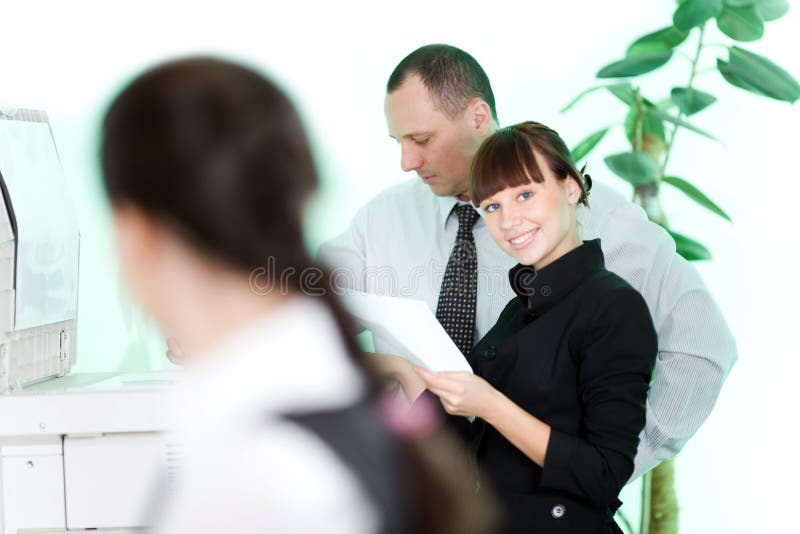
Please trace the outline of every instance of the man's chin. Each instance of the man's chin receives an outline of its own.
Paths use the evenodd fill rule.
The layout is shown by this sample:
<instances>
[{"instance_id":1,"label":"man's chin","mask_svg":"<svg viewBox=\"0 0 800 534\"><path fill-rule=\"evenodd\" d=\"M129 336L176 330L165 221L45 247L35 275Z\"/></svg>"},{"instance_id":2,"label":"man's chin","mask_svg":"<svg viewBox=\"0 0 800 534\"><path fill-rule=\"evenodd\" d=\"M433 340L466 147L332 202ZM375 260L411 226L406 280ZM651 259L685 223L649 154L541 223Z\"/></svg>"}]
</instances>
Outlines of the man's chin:
<instances>
[{"instance_id":1,"label":"man's chin","mask_svg":"<svg viewBox=\"0 0 800 534\"><path fill-rule=\"evenodd\" d=\"M430 183L426 184L434 195L442 197L455 196L459 196L466 195L466 192L460 192L448 184L443 184Z\"/></svg>"}]
</instances>

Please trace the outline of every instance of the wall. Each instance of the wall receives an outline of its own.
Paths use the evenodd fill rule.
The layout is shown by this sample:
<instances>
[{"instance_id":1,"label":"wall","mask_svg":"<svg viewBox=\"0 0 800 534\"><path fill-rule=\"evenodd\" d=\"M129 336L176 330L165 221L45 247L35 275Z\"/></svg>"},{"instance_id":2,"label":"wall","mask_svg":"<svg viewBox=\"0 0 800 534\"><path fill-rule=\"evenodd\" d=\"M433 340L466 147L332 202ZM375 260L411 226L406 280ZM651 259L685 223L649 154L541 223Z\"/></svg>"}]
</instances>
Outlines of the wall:
<instances>
[{"instance_id":1,"label":"wall","mask_svg":"<svg viewBox=\"0 0 800 534\"><path fill-rule=\"evenodd\" d=\"M190 53L210 53L235 58L269 72L290 90L311 129L325 183L309 221L309 247L343 229L356 208L385 187L408 177L399 170L399 150L387 134L382 112L384 83L392 68L406 53L427 42L445 42L465 48L481 62L493 82L502 124L533 118L557 128L570 145L606 123L622 120L622 106L606 94L593 94L565 115L558 112L575 94L592 84L595 71L621 56L632 39L669 23L674 4L669 1L453 2L351 3L253 3L231 0L205 7L195 2L42 2L4 2L0 6L0 104L48 110L68 182L72 189L82 230L79 356L77 371L160 369L166 367L162 335L129 301L116 273L107 209L98 186L97 136L100 117L115 92L142 68L162 59ZM797 418L794 387L799 368L792 316L800 293L796 279L798 248L792 233L800 187L796 167L800 109L732 89L713 71L700 77L697 86L718 96L721 102L696 117L697 124L722 138L718 145L683 130L677 140L670 171L695 183L729 212L735 221L731 225L697 207L672 190L663 194L673 227L709 245L716 259L697 265L730 322L739 346L739 360L711 417L677 459L677 476L682 509L682 532L779 532L794 504L789 486L798 474L792 424ZM768 27L764 40L742 46L766 55L799 77L800 14L796 9ZM686 61L675 57L665 72L646 79L645 91L673 79L687 80ZM598 158L589 164L593 177L629 194L628 186L610 174ZM601 144L598 155L626 146L619 129ZM635 501L637 488L630 488L628 501ZM713 65L718 49L705 58Z\"/></svg>"}]
</instances>

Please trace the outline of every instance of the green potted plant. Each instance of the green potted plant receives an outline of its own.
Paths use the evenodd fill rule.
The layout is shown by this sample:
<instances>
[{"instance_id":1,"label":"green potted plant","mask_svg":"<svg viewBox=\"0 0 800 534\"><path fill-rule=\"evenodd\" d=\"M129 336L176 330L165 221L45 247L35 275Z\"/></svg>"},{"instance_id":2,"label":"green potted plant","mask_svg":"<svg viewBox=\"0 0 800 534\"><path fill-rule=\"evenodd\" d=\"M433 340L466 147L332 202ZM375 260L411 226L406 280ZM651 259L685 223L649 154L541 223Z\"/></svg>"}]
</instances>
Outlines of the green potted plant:
<instances>
[{"instance_id":1,"label":"green potted plant","mask_svg":"<svg viewBox=\"0 0 800 534\"><path fill-rule=\"evenodd\" d=\"M650 220L664 227L674 238L678 252L688 260L711 259L710 249L694 238L671 230L659 193L663 185L677 189L700 206L729 221L727 213L687 178L669 174L669 165L678 133L682 130L714 142L717 138L697 125L696 115L718 102L717 98L702 88L707 75L718 75L732 86L761 97L792 103L800 99L800 84L791 74L767 58L739 44L758 41L764 34L765 25L783 17L789 10L788 0L678 0L671 24L635 39L622 58L603 67L596 75L602 82L583 91L560 111L565 112L589 93L602 90L623 103L624 121L596 129L572 149L574 160L580 164L615 129L623 133L630 144L630 150L606 155L603 159L611 171L632 186L633 200L643 208ZM644 477L640 534L664 534L677 532L677 501L674 491L672 461L663 463ZM669 64L674 68L673 60L685 61L685 71L680 81L663 88L663 94L646 95L638 82L644 76Z\"/></svg>"}]
</instances>

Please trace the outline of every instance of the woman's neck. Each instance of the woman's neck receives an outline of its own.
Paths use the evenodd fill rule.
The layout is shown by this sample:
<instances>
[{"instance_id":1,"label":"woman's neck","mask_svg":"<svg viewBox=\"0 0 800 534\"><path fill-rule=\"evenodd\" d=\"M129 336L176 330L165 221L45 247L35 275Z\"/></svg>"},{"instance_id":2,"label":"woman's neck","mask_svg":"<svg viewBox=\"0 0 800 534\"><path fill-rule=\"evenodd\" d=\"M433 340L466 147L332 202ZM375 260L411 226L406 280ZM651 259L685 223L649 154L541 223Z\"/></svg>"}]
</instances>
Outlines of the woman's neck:
<instances>
[{"instance_id":1,"label":"woman's neck","mask_svg":"<svg viewBox=\"0 0 800 534\"><path fill-rule=\"evenodd\" d=\"M191 359L191 355L205 353L219 341L239 330L260 317L274 312L291 299L293 295L276 287L270 292L259 291L253 287L248 274L223 268L208 267L183 270L181 276L175 279L166 292L164 310L159 320L168 335L173 336L178 340L184 353Z\"/></svg>"},{"instance_id":2,"label":"woman's neck","mask_svg":"<svg viewBox=\"0 0 800 534\"><path fill-rule=\"evenodd\" d=\"M538 262L534 263L534 268L538 271L546 267L565 255L582 245L582 241L573 222L573 224L571 229L553 249L550 254L547 255Z\"/></svg>"}]
</instances>

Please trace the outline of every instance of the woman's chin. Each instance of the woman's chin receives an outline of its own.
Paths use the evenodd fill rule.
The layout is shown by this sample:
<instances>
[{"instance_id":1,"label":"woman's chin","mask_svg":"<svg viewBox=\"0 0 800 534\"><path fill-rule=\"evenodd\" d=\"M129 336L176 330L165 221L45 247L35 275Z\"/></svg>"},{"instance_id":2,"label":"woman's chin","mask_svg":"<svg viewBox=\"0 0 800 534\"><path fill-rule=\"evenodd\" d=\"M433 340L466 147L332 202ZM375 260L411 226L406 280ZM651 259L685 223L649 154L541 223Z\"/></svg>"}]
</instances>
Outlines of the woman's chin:
<instances>
[{"instance_id":1,"label":"woman's chin","mask_svg":"<svg viewBox=\"0 0 800 534\"><path fill-rule=\"evenodd\" d=\"M524 249L522 250L518 250L510 251L509 253L519 264L531 266L535 265L541 258L541 254L531 250Z\"/></svg>"}]
</instances>

